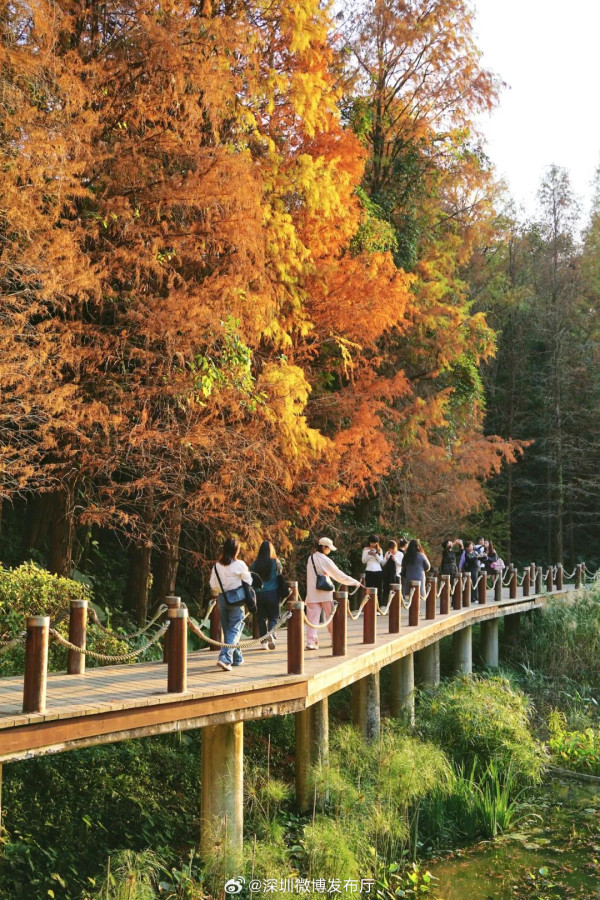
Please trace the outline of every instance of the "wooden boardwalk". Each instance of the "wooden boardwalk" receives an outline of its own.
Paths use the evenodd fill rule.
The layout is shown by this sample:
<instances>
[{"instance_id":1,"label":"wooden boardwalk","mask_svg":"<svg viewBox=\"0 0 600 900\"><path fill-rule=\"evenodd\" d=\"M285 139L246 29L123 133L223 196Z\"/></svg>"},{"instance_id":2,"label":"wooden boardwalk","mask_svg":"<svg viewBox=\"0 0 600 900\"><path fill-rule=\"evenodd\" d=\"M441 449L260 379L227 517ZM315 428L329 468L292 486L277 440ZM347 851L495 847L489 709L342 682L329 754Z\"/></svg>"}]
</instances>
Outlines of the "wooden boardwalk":
<instances>
[{"instance_id":1,"label":"wooden boardwalk","mask_svg":"<svg viewBox=\"0 0 600 900\"><path fill-rule=\"evenodd\" d=\"M548 593L494 603L492 592L488 592L487 604L477 604L426 621L423 601L419 625L408 628L408 613L403 608L400 634L389 635L387 617L377 617L378 634L375 644L362 644L363 621L348 621L347 656L331 656L331 640L325 628L320 632L321 650L306 652L304 675L287 675L286 632L281 632L276 651L251 648L244 652L244 664L228 673L216 667L217 653L204 649L188 654L188 690L182 694L167 694L167 666L158 662L90 668L85 675L49 674L45 712L22 715L23 677L0 678L0 763L85 746L227 722L248 720L301 710L361 678L468 625L540 607L548 600ZM574 589L566 585L560 596Z\"/></svg>"}]
</instances>

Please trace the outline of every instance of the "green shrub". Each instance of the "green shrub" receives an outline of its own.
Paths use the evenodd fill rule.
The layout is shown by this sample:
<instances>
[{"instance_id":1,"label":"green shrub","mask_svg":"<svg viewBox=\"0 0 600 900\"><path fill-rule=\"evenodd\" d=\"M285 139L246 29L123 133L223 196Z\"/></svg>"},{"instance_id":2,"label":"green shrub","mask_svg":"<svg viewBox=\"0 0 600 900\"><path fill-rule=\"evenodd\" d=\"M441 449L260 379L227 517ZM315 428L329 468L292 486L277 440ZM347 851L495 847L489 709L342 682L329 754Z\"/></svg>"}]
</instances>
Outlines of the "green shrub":
<instances>
[{"instance_id":1,"label":"green shrub","mask_svg":"<svg viewBox=\"0 0 600 900\"><path fill-rule=\"evenodd\" d=\"M476 760L485 768L494 760L502 770L512 766L515 778L521 783L540 781L545 766L545 753L542 744L533 737L530 726L530 702L522 692L514 689L506 678L498 676L479 678L470 676L457 678L443 683L434 690L420 695L418 716L419 728L423 736L444 748L456 764L470 770Z\"/></svg>"},{"instance_id":2,"label":"green shrub","mask_svg":"<svg viewBox=\"0 0 600 900\"><path fill-rule=\"evenodd\" d=\"M600 776L600 729L589 727L582 730L567 730L567 721L564 714L554 710L549 717L549 725L550 735L549 746L558 764L574 771Z\"/></svg>"},{"instance_id":3,"label":"green shrub","mask_svg":"<svg viewBox=\"0 0 600 900\"><path fill-rule=\"evenodd\" d=\"M577 683L600 687L600 583L594 582L591 586L563 599L552 598L537 615L524 617L519 645L516 651L519 659L530 669L550 677L566 677Z\"/></svg>"}]
</instances>

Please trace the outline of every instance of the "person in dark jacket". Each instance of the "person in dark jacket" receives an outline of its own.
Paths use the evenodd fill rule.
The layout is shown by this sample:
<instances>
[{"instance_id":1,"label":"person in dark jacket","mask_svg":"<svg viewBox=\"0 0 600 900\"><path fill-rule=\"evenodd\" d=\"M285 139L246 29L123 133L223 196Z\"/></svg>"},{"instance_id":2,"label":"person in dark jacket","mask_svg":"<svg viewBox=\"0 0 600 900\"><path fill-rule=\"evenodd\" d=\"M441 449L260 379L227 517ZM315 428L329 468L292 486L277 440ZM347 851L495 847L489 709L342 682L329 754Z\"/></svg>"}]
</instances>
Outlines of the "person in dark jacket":
<instances>
[{"instance_id":1,"label":"person in dark jacket","mask_svg":"<svg viewBox=\"0 0 600 900\"><path fill-rule=\"evenodd\" d=\"M469 573L474 584L479 574L479 557L474 548L474 544L472 541L468 541L465 546L465 550L463 555L461 558L460 570L464 573Z\"/></svg>"},{"instance_id":2,"label":"person in dark jacket","mask_svg":"<svg viewBox=\"0 0 600 900\"><path fill-rule=\"evenodd\" d=\"M440 575L450 575L452 579L458 575L458 569L456 559L456 554L454 548L454 541L447 539L442 544L442 557L440 569Z\"/></svg>"},{"instance_id":3,"label":"person in dark jacket","mask_svg":"<svg viewBox=\"0 0 600 900\"><path fill-rule=\"evenodd\" d=\"M259 576L260 582L256 590L257 604L257 613L259 632L261 637L272 631L279 619L279 605L278 576L282 571L281 563L277 557L273 544L266 539L261 545L255 560L249 570ZM275 650L275 640L274 635L269 634L267 641L262 644L263 649Z\"/></svg>"}]
</instances>

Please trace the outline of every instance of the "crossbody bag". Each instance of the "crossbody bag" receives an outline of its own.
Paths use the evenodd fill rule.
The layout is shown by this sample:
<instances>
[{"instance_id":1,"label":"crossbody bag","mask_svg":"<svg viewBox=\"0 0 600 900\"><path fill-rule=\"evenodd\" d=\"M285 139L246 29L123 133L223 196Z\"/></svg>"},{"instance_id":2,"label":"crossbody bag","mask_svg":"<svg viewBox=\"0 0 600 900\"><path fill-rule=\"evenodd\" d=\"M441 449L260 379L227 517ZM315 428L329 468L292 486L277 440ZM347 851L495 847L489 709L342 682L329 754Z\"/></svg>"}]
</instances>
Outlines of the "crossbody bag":
<instances>
[{"instance_id":1,"label":"crossbody bag","mask_svg":"<svg viewBox=\"0 0 600 900\"><path fill-rule=\"evenodd\" d=\"M316 590L327 592L331 592L335 590L335 586L327 574L319 574L316 569L313 556L310 557L316 578Z\"/></svg>"}]
</instances>

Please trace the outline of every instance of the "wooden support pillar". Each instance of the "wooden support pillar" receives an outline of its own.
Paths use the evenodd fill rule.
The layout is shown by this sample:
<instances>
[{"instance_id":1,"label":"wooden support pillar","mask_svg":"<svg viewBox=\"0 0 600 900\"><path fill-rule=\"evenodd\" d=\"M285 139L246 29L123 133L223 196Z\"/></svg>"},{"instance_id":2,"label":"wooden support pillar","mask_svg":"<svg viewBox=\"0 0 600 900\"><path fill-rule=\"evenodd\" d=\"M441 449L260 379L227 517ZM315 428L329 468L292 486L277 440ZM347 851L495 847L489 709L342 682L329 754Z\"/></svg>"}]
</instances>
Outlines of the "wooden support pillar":
<instances>
[{"instance_id":1,"label":"wooden support pillar","mask_svg":"<svg viewBox=\"0 0 600 900\"><path fill-rule=\"evenodd\" d=\"M167 633L171 632L168 644L169 648L167 668L167 692L172 693L184 693L187 689L187 646L188 624L188 608L174 607L168 610L169 627Z\"/></svg>"},{"instance_id":2,"label":"wooden support pillar","mask_svg":"<svg viewBox=\"0 0 600 900\"><path fill-rule=\"evenodd\" d=\"M546 575L546 589L548 593L552 593L554 588L553 585L553 567L549 565Z\"/></svg>"},{"instance_id":3,"label":"wooden support pillar","mask_svg":"<svg viewBox=\"0 0 600 900\"><path fill-rule=\"evenodd\" d=\"M480 649L482 664L487 668L497 668L499 664L499 649L498 636L499 632L498 619L482 621L480 629Z\"/></svg>"},{"instance_id":4,"label":"wooden support pillar","mask_svg":"<svg viewBox=\"0 0 600 900\"><path fill-rule=\"evenodd\" d=\"M466 608L471 606L472 580L472 577L470 572L463 574L462 602L462 607Z\"/></svg>"},{"instance_id":5,"label":"wooden support pillar","mask_svg":"<svg viewBox=\"0 0 600 900\"><path fill-rule=\"evenodd\" d=\"M88 603L87 599L70 600L69 635L69 640L72 644L85 650L86 644L86 635ZM70 650L68 651L67 674L78 675L85 675L85 654Z\"/></svg>"},{"instance_id":6,"label":"wooden support pillar","mask_svg":"<svg viewBox=\"0 0 600 900\"><path fill-rule=\"evenodd\" d=\"M426 606L426 614L425 616L426 620L434 620L436 616L437 594L437 577L432 577L427 580L427 590L425 606Z\"/></svg>"},{"instance_id":7,"label":"wooden support pillar","mask_svg":"<svg viewBox=\"0 0 600 900\"><path fill-rule=\"evenodd\" d=\"M365 676L352 685L352 720L365 740L370 742L378 739L380 731L380 686L379 671Z\"/></svg>"},{"instance_id":8,"label":"wooden support pillar","mask_svg":"<svg viewBox=\"0 0 600 900\"><path fill-rule=\"evenodd\" d=\"M451 593L451 575L442 575L441 577L443 585L440 600L440 615L445 615L449 614Z\"/></svg>"},{"instance_id":9,"label":"wooden support pillar","mask_svg":"<svg viewBox=\"0 0 600 900\"><path fill-rule=\"evenodd\" d=\"M217 601L215 604L211 612L210 619L210 638L215 641L222 641L223 637L221 625L220 614ZM217 646L209 645L209 651L219 651L221 647ZM213 599L216 599L218 592L213 594Z\"/></svg>"},{"instance_id":10,"label":"wooden support pillar","mask_svg":"<svg viewBox=\"0 0 600 900\"><path fill-rule=\"evenodd\" d=\"M536 574L536 579L535 594L542 594L543 590L543 570L541 566L537 567Z\"/></svg>"},{"instance_id":11,"label":"wooden support pillar","mask_svg":"<svg viewBox=\"0 0 600 900\"><path fill-rule=\"evenodd\" d=\"M391 683L390 708L392 717L399 718L407 714L411 725L414 724L415 714L414 689L415 680L414 675L414 655L411 653L395 661L390 665Z\"/></svg>"},{"instance_id":12,"label":"wooden support pillar","mask_svg":"<svg viewBox=\"0 0 600 900\"><path fill-rule=\"evenodd\" d=\"M372 644L376 642L377 619L377 588L368 586L365 590L365 595L368 599L363 609L363 644Z\"/></svg>"},{"instance_id":13,"label":"wooden support pillar","mask_svg":"<svg viewBox=\"0 0 600 900\"><path fill-rule=\"evenodd\" d=\"M414 672L415 682L419 687L430 687L438 685L440 681L440 667L439 640L415 652Z\"/></svg>"},{"instance_id":14,"label":"wooden support pillar","mask_svg":"<svg viewBox=\"0 0 600 900\"><path fill-rule=\"evenodd\" d=\"M25 666L23 704L23 713L35 713L44 712L46 705L46 693L50 616L33 616L26 619Z\"/></svg>"},{"instance_id":15,"label":"wooden support pillar","mask_svg":"<svg viewBox=\"0 0 600 900\"><path fill-rule=\"evenodd\" d=\"M334 598L338 604L332 623L332 656L345 656L347 652L347 626L348 604L348 591L335 591Z\"/></svg>"},{"instance_id":16,"label":"wooden support pillar","mask_svg":"<svg viewBox=\"0 0 600 900\"><path fill-rule=\"evenodd\" d=\"M480 577L478 585L478 601L480 605L486 604L487 600L487 573L485 570L481 570Z\"/></svg>"},{"instance_id":17,"label":"wooden support pillar","mask_svg":"<svg viewBox=\"0 0 600 900\"><path fill-rule=\"evenodd\" d=\"M494 589L494 602L500 602L502 599L502 583L503 573L501 569L497 574L495 578Z\"/></svg>"},{"instance_id":18,"label":"wooden support pillar","mask_svg":"<svg viewBox=\"0 0 600 900\"><path fill-rule=\"evenodd\" d=\"M528 597L530 594L530 569L531 568L527 567L524 572L523 583L523 597Z\"/></svg>"},{"instance_id":19,"label":"wooden support pillar","mask_svg":"<svg viewBox=\"0 0 600 900\"><path fill-rule=\"evenodd\" d=\"M504 640L506 644L511 645L517 644L519 639L520 631L521 613L513 613L515 614L504 616Z\"/></svg>"},{"instance_id":20,"label":"wooden support pillar","mask_svg":"<svg viewBox=\"0 0 600 900\"><path fill-rule=\"evenodd\" d=\"M167 607L167 619L168 617L168 613L170 609L176 609L181 607L181 597L172 595L165 597L165 604ZM170 627L166 632L163 638L163 663L168 663L169 646L169 642L171 631ZM219 636L213 639L217 640L221 640L220 629L220 620L219 623ZM219 648L210 648L214 650ZM218 608L217 610L217 616L218 614Z\"/></svg>"},{"instance_id":21,"label":"wooden support pillar","mask_svg":"<svg viewBox=\"0 0 600 900\"><path fill-rule=\"evenodd\" d=\"M556 591L562 591L564 586L564 569L562 563L558 563L557 567L556 576Z\"/></svg>"},{"instance_id":22,"label":"wooden support pillar","mask_svg":"<svg viewBox=\"0 0 600 900\"><path fill-rule=\"evenodd\" d=\"M400 632L401 612L401 584L392 584L390 587L392 594L388 615L389 625L389 634L397 634Z\"/></svg>"},{"instance_id":23,"label":"wooden support pillar","mask_svg":"<svg viewBox=\"0 0 600 900\"><path fill-rule=\"evenodd\" d=\"M458 573L455 580L453 588L452 603L452 608L456 610L460 610L462 602L462 573Z\"/></svg>"},{"instance_id":24,"label":"wooden support pillar","mask_svg":"<svg viewBox=\"0 0 600 900\"><path fill-rule=\"evenodd\" d=\"M516 599L518 591L518 573L516 567L512 566L510 568L511 572L509 584L509 595L510 599Z\"/></svg>"},{"instance_id":25,"label":"wooden support pillar","mask_svg":"<svg viewBox=\"0 0 600 900\"><path fill-rule=\"evenodd\" d=\"M239 863L243 847L243 721L203 727L202 732L201 763L201 835L200 840L201 852L207 856L213 855L216 844L223 844L225 851L226 876L235 875L234 867Z\"/></svg>"},{"instance_id":26,"label":"wooden support pillar","mask_svg":"<svg viewBox=\"0 0 600 900\"><path fill-rule=\"evenodd\" d=\"M287 674L304 674L304 603L298 599L298 582L288 580L287 584L291 595L287 603L287 608L292 614L287 624Z\"/></svg>"},{"instance_id":27,"label":"wooden support pillar","mask_svg":"<svg viewBox=\"0 0 600 900\"><path fill-rule=\"evenodd\" d=\"M311 708L295 712L295 784L296 802L300 812L306 812L311 808L312 796L310 781L310 772L312 763L311 752L312 747L311 736Z\"/></svg>"},{"instance_id":28,"label":"wooden support pillar","mask_svg":"<svg viewBox=\"0 0 600 900\"><path fill-rule=\"evenodd\" d=\"M410 593L413 594L409 609L409 626L413 627L419 625L421 594L421 582L417 581L410 581Z\"/></svg>"},{"instance_id":29,"label":"wooden support pillar","mask_svg":"<svg viewBox=\"0 0 600 900\"><path fill-rule=\"evenodd\" d=\"M472 626L469 625L453 633L453 665L455 672L463 674L470 674L472 671Z\"/></svg>"}]
</instances>

